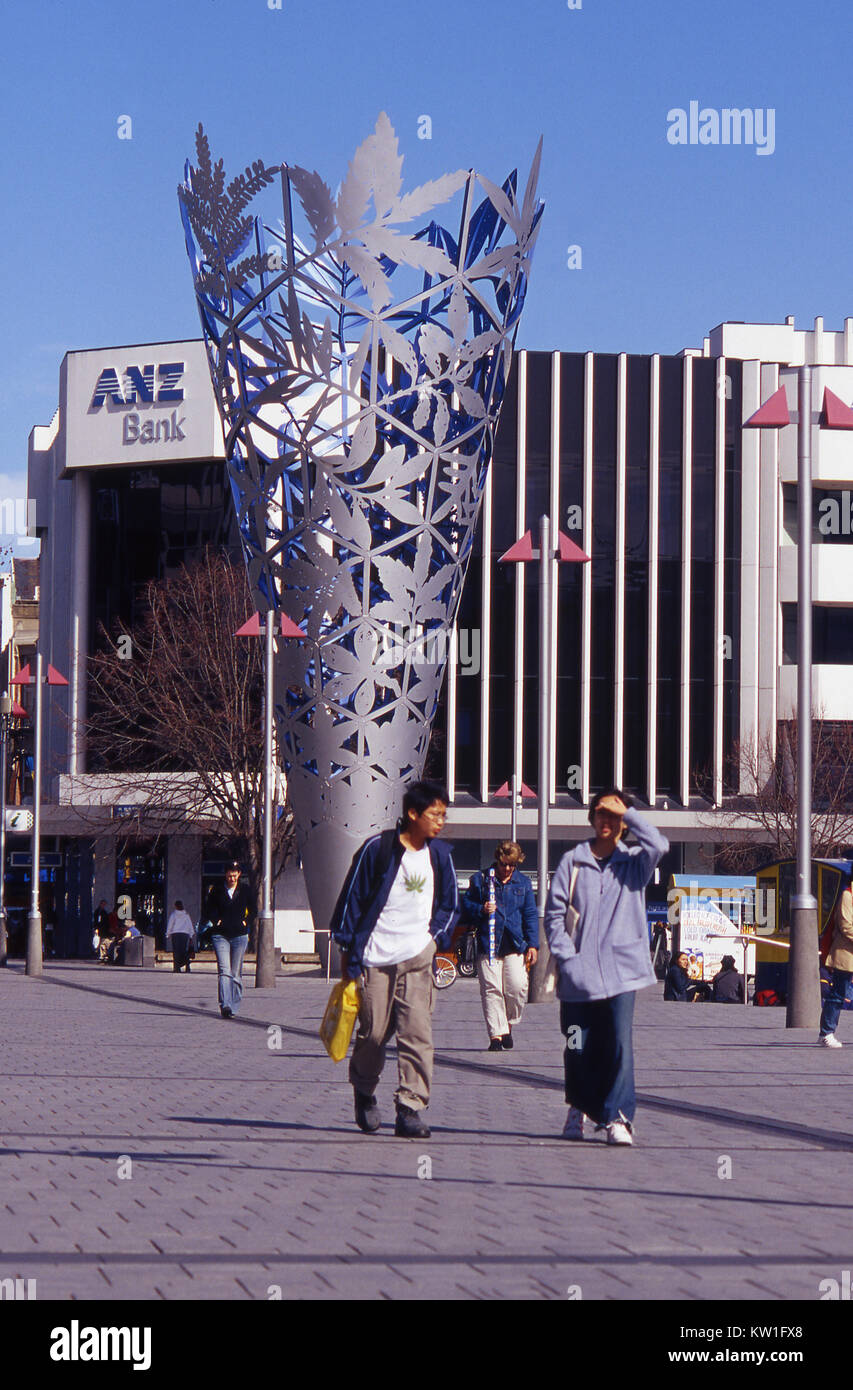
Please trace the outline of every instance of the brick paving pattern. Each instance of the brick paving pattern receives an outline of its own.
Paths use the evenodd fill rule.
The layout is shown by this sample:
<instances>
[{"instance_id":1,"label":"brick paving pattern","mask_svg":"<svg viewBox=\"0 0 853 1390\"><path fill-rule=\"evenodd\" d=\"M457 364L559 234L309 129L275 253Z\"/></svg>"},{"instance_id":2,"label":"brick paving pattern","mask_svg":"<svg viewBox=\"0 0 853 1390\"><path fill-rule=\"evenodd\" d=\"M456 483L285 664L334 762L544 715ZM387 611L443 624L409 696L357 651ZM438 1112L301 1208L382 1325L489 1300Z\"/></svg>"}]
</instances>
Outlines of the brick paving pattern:
<instances>
[{"instance_id":1,"label":"brick paving pattern","mask_svg":"<svg viewBox=\"0 0 853 1390\"><path fill-rule=\"evenodd\" d=\"M38 1299L388 1299L473 1298L667 1300L816 1300L820 1281L853 1265L853 1224L841 1181L853 1150L853 1018L843 1014L839 1031L852 1045L836 1053L815 1048L812 1033L785 1031L784 1011L663 1004L658 986L639 995L635 1033L639 1101L637 1145L629 1150L563 1141L562 1059L556 1006L528 1006L512 1053L488 1054L476 982L460 981L438 996L435 1019L437 1058L429 1141L401 1141L392 1136L396 1058L391 1050L379 1096L385 1123L375 1138L356 1131L345 1066L328 1060L316 1034L329 986L314 975L283 976L275 992L247 990L238 1020L220 1020L212 974L109 969L89 964L49 963L42 980L27 979L15 961L0 974L3 1062L0 1084L0 1278L36 1279ZM272 1024L281 1026L281 1051L270 1047Z\"/></svg>"}]
</instances>

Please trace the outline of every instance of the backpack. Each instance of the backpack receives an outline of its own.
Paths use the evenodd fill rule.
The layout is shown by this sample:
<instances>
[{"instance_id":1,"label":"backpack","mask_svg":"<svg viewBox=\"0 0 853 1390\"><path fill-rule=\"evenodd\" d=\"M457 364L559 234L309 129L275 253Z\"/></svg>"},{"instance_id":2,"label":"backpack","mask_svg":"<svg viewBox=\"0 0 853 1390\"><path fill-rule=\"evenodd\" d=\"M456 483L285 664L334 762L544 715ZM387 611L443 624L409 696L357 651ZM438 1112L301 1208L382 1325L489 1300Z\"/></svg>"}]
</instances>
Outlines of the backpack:
<instances>
[{"instance_id":1,"label":"backpack","mask_svg":"<svg viewBox=\"0 0 853 1390\"><path fill-rule=\"evenodd\" d=\"M370 888L370 898L374 897L378 892L386 872L393 858L395 843L399 835L398 826L381 832L379 847L374 864ZM361 846L354 856L336 904L330 924L332 936L339 930L348 896L364 846Z\"/></svg>"},{"instance_id":2,"label":"backpack","mask_svg":"<svg viewBox=\"0 0 853 1390\"><path fill-rule=\"evenodd\" d=\"M768 988L757 992L754 996L753 1001L754 1006L764 1007L773 1006L781 1006L783 1002L775 989Z\"/></svg>"}]
</instances>

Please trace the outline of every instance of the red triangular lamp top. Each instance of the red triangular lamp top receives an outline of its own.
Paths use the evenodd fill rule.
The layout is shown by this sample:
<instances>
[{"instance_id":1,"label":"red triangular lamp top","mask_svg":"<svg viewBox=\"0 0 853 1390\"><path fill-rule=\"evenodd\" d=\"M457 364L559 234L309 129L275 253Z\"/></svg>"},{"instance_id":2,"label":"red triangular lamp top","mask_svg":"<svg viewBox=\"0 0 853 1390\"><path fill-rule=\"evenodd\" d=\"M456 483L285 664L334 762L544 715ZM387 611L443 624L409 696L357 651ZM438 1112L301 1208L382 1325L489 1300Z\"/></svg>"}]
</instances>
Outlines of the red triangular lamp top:
<instances>
[{"instance_id":1,"label":"red triangular lamp top","mask_svg":"<svg viewBox=\"0 0 853 1390\"><path fill-rule=\"evenodd\" d=\"M539 558L538 546L534 547L532 532L528 531L498 558L500 563L526 562ZM561 530L558 534L558 559L562 562L588 562L591 558L566 535Z\"/></svg>"},{"instance_id":2,"label":"red triangular lamp top","mask_svg":"<svg viewBox=\"0 0 853 1390\"><path fill-rule=\"evenodd\" d=\"M586 554L578 545L562 532L558 532L559 554L560 561L581 562L589 562L591 557Z\"/></svg>"},{"instance_id":3,"label":"red triangular lamp top","mask_svg":"<svg viewBox=\"0 0 853 1390\"><path fill-rule=\"evenodd\" d=\"M235 632L235 636L260 636L265 630L265 624L262 626L261 617L257 612ZM298 638L304 640L307 634L283 613L280 615L281 633L284 637Z\"/></svg>"},{"instance_id":4,"label":"red triangular lamp top","mask_svg":"<svg viewBox=\"0 0 853 1390\"><path fill-rule=\"evenodd\" d=\"M18 684L23 685L27 685L33 683L33 678L30 671L30 666L28 662L18 673L18 674L11 679L10 684L14 685Z\"/></svg>"},{"instance_id":5,"label":"red triangular lamp top","mask_svg":"<svg viewBox=\"0 0 853 1390\"><path fill-rule=\"evenodd\" d=\"M69 683L65 677L50 664L48 664L46 682L49 685L67 686Z\"/></svg>"},{"instance_id":6,"label":"red triangular lamp top","mask_svg":"<svg viewBox=\"0 0 853 1390\"><path fill-rule=\"evenodd\" d=\"M522 781L520 792L522 799L536 799L536 793ZM507 781L494 794L495 798L507 798L511 796L511 789Z\"/></svg>"},{"instance_id":7,"label":"red triangular lamp top","mask_svg":"<svg viewBox=\"0 0 853 1390\"><path fill-rule=\"evenodd\" d=\"M853 410L831 391L825 387L823 401L824 427L830 429L853 430Z\"/></svg>"},{"instance_id":8,"label":"red triangular lamp top","mask_svg":"<svg viewBox=\"0 0 853 1390\"><path fill-rule=\"evenodd\" d=\"M780 387L767 401L763 403L755 413L744 422L743 428L781 428L791 423L785 387Z\"/></svg>"}]
</instances>

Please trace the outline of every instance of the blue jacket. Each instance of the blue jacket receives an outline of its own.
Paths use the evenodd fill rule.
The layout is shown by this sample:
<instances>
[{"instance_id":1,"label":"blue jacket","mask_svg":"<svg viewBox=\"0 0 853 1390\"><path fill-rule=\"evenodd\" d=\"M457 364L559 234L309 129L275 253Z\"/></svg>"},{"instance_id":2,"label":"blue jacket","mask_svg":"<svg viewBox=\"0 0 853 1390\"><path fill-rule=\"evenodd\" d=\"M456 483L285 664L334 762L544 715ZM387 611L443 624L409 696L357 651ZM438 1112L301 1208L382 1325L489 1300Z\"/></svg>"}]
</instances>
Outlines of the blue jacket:
<instances>
[{"instance_id":1,"label":"blue jacket","mask_svg":"<svg viewBox=\"0 0 853 1390\"><path fill-rule=\"evenodd\" d=\"M537 908L530 880L515 868L510 879L503 885L495 874L495 951L499 954L505 932L515 953L522 953L531 947L539 949L539 928ZM463 898L463 909L477 929L477 948L479 954L487 955L489 947L489 918L482 912L489 893L489 871L475 873Z\"/></svg>"},{"instance_id":2,"label":"blue jacket","mask_svg":"<svg viewBox=\"0 0 853 1390\"><path fill-rule=\"evenodd\" d=\"M332 940L349 955L347 973L352 978L356 978L364 971L363 952L388 897L405 851L398 834L394 838L391 858L379 883L374 887L375 868L381 845L381 834L368 838L354 857L345 887L336 907L331 927ZM459 911L457 883L451 848L446 842L435 839L428 842L434 880L433 903L429 931L440 947L449 944Z\"/></svg>"},{"instance_id":3,"label":"blue jacket","mask_svg":"<svg viewBox=\"0 0 853 1390\"><path fill-rule=\"evenodd\" d=\"M563 856L552 881L545 912L545 928L551 952L559 966L558 998L571 1002L605 999L655 983L650 957L644 890L657 864L669 848L667 839L637 811L629 808L623 819L640 843L628 849L619 842L602 868L591 852L591 841L583 842ZM581 913L573 942L568 935L565 922L573 866L579 867L571 905Z\"/></svg>"}]
</instances>

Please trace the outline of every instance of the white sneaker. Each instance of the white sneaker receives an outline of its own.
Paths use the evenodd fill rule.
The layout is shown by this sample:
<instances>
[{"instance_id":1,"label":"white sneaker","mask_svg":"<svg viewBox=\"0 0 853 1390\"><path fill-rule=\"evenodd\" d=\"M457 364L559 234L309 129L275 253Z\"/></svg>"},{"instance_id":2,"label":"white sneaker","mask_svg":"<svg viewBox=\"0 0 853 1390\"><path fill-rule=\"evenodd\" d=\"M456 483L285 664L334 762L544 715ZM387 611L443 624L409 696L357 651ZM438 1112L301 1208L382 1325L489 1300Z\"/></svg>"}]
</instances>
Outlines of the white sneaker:
<instances>
[{"instance_id":1,"label":"white sneaker","mask_svg":"<svg viewBox=\"0 0 853 1390\"><path fill-rule=\"evenodd\" d=\"M583 1112L574 1107L569 1107L567 1118L560 1137L567 1140L584 1140L584 1122L586 1117Z\"/></svg>"},{"instance_id":2,"label":"white sneaker","mask_svg":"<svg viewBox=\"0 0 853 1390\"><path fill-rule=\"evenodd\" d=\"M818 1045L835 1049L840 1048L844 1045L838 1040L834 1034L828 1034L826 1035L821 1035L818 1040Z\"/></svg>"},{"instance_id":3,"label":"white sneaker","mask_svg":"<svg viewBox=\"0 0 853 1390\"><path fill-rule=\"evenodd\" d=\"M633 1140L630 1125L620 1121L616 1121L606 1126L607 1132L607 1143L610 1145L633 1145Z\"/></svg>"}]
</instances>

